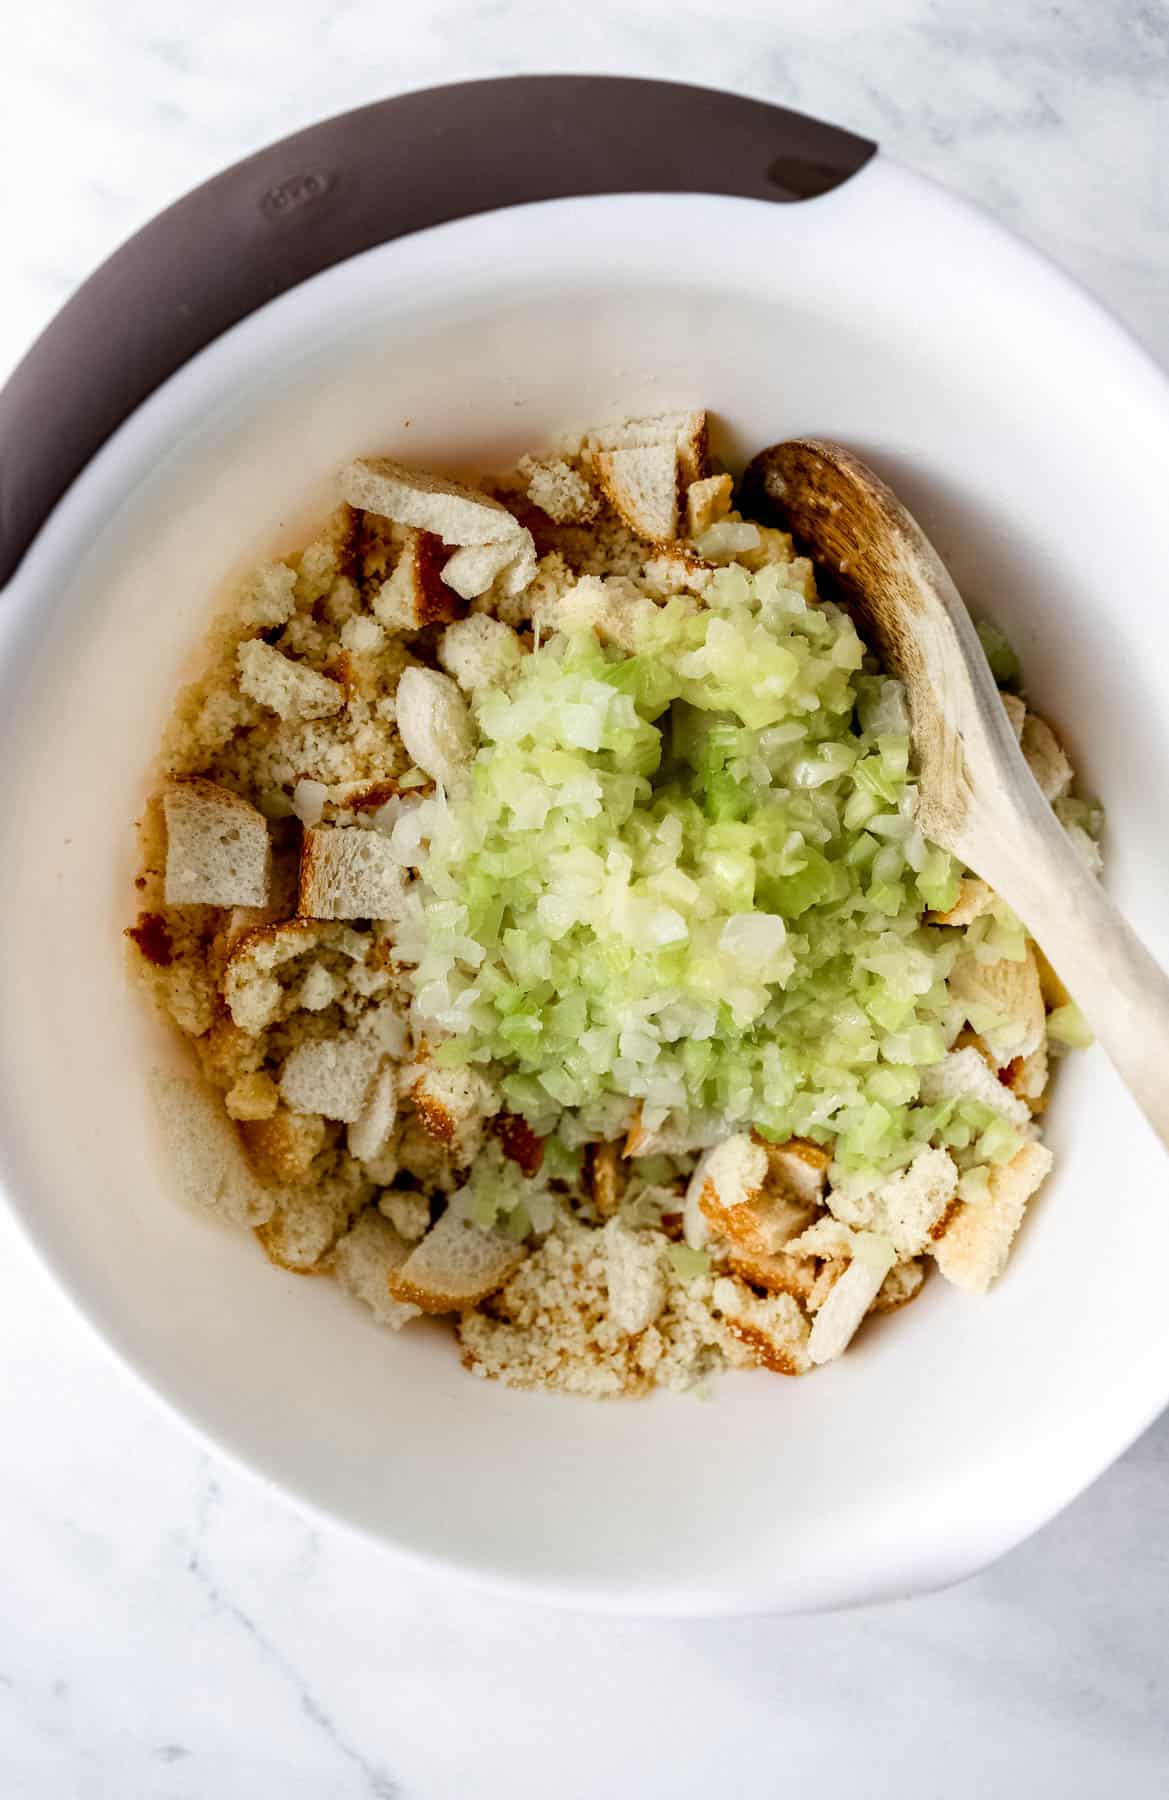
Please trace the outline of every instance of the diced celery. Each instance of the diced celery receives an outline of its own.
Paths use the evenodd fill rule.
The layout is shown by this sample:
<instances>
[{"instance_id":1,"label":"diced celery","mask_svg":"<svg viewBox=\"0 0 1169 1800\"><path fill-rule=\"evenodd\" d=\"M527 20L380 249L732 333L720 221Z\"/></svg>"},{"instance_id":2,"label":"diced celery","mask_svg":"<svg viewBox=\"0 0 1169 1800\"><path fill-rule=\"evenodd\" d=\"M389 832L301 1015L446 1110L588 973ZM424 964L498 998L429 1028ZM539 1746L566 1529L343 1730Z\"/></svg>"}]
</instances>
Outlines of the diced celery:
<instances>
[{"instance_id":1,"label":"diced celery","mask_svg":"<svg viewBox=\"0 0 1169 1800\"><path fill-rule=\"evenodd\" d=\"M1094 1041L1092 1031L1080 1010L1074 1003L1069 1002L1054 1009L1047 1017L1047 1035L1056 1043L1072 1048L1088 1048Z\"/></svg>"},{"instance_id":2,"label":"diced celery","mask_svg":"<svg viewBox=\"0 0 1169 1800\"><path fill-rule=\"evenodd\" d=\"M694 1249L684 1244L670 1244L667 1254L678 1276L685 1281L690 1281L708 1273L710 1269L710 1257L705 1251Z\"/></svg>"},{"instance_id":3,"label":"diced celery","mask_svg":"<svg viewBox=\"0 0 1169 1800\"><path fill-rule=\"evenodd\" d=\"M807 565L768 563L756 571L732 562L718 568L700 605L683 595L656 606L632 600L634 654L585 632L546 635L500 687L480 691L473 705L481 736L467 791L422 801L394 822L390 843L403 862L420 869L394 940L412 978L416 1030L434 1026L439 1067L489 1066L508 1106L547 1138L547 1172L591 1136L621 1137L634 1103L681 1132L754 1126L773 1136L811 1135L855 1169L901 1169L924 1142L948 1144L962 1158L967 1195L979 1188L976 1171L1012 1155L1018 1137L986 1106L919 1102L919 1070L942 1057L955 1029L947 981L960 951L985 961L1027 954L1023 928L1001 905L966 929L923 930L926 911L948 911L958 894L959 866L917 828L906 702L900 683L871 671L851 621L834 605L808 606L813 590ZM1048 1024L1053 1044L1084 1042L1085 1028L1073 1008L1059 1008ZM1098 828L1098 810L1068 800L1064 822L1082 836ZM503 1196L492 1217L527 1230L516 1196Z\"/></svg>"},{"instance_id":4,"label":"diced celery","mask_svg":"<svg viewBox=\"0 0 1169 1800\"><path fill-rule=\"evenodd\" d=\"M1021 667L1018 657L1003 631L988 620L979 620L976 625L977 634L995 679L1000 687L1017 687L1021 681Z\"/></svg>"}]
</instances>

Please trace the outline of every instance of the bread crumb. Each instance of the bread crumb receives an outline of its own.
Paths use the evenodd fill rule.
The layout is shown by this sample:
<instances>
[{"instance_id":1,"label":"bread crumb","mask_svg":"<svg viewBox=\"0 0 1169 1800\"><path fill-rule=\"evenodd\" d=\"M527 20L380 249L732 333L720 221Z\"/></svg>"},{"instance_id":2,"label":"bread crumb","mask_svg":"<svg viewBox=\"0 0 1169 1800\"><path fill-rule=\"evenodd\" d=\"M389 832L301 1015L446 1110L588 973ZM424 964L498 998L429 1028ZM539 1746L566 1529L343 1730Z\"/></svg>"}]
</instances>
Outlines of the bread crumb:
<instances>
[{"instance_id":1,"label":"bread crumb","mask_svg":"<svg viewBox=\"0 0 1169 1800\"><path fill-rule=\"evenodd\" d=\"M279 1090L268 1074L258 1071L241 1077L234 1083L225 1096L225 1108L230 1117L237 1120L269 1120L276 1112L279 1102Z\"/></svg>"},{"instance_id":2,"label":"bread crumb","mask_svg":"<svg viewBox=\"0 0 1169 1800\"><path fill-rule=\"evenodd\" d=\"M325 718L341 710L345 703L345 693L341 685L310 668L294 661L257 637L241 645L238 654L239 682L241 691L285 720L313 720Z\"/></svg>"},{"instance_id":3,"label":"bread crumb","mask_svg":"<svg viewBox=\"0 0 1169 1800\"><path fill-rule=\"evenodd\" d=\"M644 1331L658 1316L665 1303L667 1287L660 1246L654 1235L634 1232L613 1218L603 1231L609 1317L617 1327L632 1335Z\"/></svg>"},{"instance_id":4,"label":"bread crumb","mask_svg":"<svg viewBox=\"0 0 1169 1800\"><path fill-rule=\"evenodd\" d=\"M501 621L486 614L476 614L447 626L439 643L438 660L464 691L473 693L482 687L502 684L517 669L523 655L523 648L515 631Z\"/></svg>"},{"instance_id":5,"label":"bread crumb","mask_svg":"<svg viewBox=\"0 0 1169 1800\"><path fill-rule=\"evenodd\" d=\"M706 1277L687 1283L678 1278L665 1255L670 1240L661 1232L638 1233L639 1242L657 1257L665 1278L665 1299L651 1326L632 1334L611 1317L609 1307L609 1264L602 1234L565 1215L498 1293L484 1307L464 1314L457 1328L467 1368L515 1387L548 1387L593 1398L635 1397L657 1385L685 1392L728 1364L747 1366L754 1354L734 1337L712 1306L713 1283Z\"/></svg>"},{"instance_id":6,"label":"bread crumb","mask_svg":"<svg viewBox=\"0 0 1169 1800\"><path fill-rule=\"evenodd\" d=\"M319 1114L327 1118L353 1124L360 1118L378 1060L377 1049L353 1034L299 1044L284 1062L280 1077L280 1093L295 1112Z\"/></svg>"},{"instance_id":7,"label":"bread crumb","mask_svg":"<svg viewBox=\"0 0 1169 1800\"><path fill-rule=\"evenodd\" d=\"M377 1322L397 1331L421 1313L418 1307L392 1299L389 1292L389 1276L409 1255L409 1244L377 1209L365 1209L352 1228L337 1240L333 1261L338 1281L347 1292L370 1308Z\"/></svg>"},{"instance_id":8,"label":"bread crumb","mask_svg":"<svg viewBox=\"0 0 1169 1800\"><path fill-rule=\"evenodd\" d=\"M365 616L355 616L344 623L340 635L340 640L345 649L356 655L376 654L384 645L386 635L384 627L376 620Z\"/></svg>"},{"instance_id":9,"label":"bread crumb","mask_svg":"<svg viewBox=\"0 0 1169 1800\"><path fill-rule=\"evenodd\" d=\"M586 524L596 517L600 503L597 495L583 475L568 462L558 458L539 460L525 455L517 466L517 471L526 484L530 501L555 522Z\"/></svg>"},{"instance_id":10,"label":"bread crumb","mask_svg":"<svg viewBox=\"0 0 1169 1800\"><path fill-rule=\"evenodd\" d=\"M379 1209L391 1222L401 1237L409 1243L417 1242L425 1235L430 1225L430 1208L426 1197L421 1192L390 1190L382 1194L378 1203Z\"/></svg>"}]
</instances>

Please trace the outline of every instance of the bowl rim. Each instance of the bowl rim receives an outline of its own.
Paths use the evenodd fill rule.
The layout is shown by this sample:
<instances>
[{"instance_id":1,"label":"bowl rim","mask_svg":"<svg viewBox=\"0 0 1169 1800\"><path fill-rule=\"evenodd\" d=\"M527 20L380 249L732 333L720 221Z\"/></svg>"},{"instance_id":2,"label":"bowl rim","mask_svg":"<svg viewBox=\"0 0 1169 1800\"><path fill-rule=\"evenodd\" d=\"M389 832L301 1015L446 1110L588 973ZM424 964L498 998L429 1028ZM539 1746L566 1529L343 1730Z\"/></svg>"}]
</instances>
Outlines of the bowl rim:
<instances>
[{"instance_id":1,"label":"bowl rim","mask_svg":"<svg viewBox=\"0 0 1169 1800\"><path fill-rule=\"evenodd\" d=\"M21 1180L12 1167L8 1145L0 1133L0 1185L23 1232L99 1338L131 1375L194 1433L198 1441L284 1495L315 1518L330 1520L413 1566L511 1597L521 1596L564 1607L649 1616L700 1616L768 1610L776 1603L769 1592L744 1594L739 1583L715 1581L695 1588L627 1590L614 1585L566 1583L535 1574L500 1573L456 1552L440 1555L408 1545L328 1508L296 1482L272 1473L257 1456L208 1425L167 1393L122 1345L115 1321L103 1320L82 1289L38 1236L33 1217L15 1198ZM67 557L86 521L102 517L106 495L122 493L122 462L131 439L148 440L159 408L184 387L202 382L206 356L244 357L252 334L264 329L269 307L241 322L178 372L127 420L78 478L46 524L8 595L16 601L22 588L31 592L51 578L54 565ZM1049 273L1064 291L1090 307L1098 325L1107 328L1117 349L1137 355L1141 374L1155 376L1155 388L1169 428L1169 380L1129 333L1069 277L968 203L946 199ZM982 1554L913 1588L941 1587L972 1572L1051 1517L1101 1474L1160 1412L1169 1396L1169 1375L1166 1390L1135 1427L1128 1428L1077 1487ZM19 603L0 629L0 676L14 672L21 622L32 623ZM271 308L304 303L305 291L336 276L347 265L336 265L296 291L271 301ZM933 184L881 160L879 176L939 192ZM589 201L545 204L606 205L605 197ZM435 229L455 233L462 228L458 222ZM877 164L862 180L877 179Z\"/></svg>"}]
</instances>

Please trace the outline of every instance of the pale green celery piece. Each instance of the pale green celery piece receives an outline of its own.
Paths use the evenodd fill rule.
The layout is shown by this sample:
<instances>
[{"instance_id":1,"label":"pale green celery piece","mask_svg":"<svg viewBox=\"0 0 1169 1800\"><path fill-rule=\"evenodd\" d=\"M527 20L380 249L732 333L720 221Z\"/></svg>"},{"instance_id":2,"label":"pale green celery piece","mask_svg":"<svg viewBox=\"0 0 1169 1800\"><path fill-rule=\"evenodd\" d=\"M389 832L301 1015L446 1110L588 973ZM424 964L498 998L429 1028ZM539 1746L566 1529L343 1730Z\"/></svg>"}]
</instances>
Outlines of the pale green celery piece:
<instances>
[{"instance_id":1,"label":"pale green celery piece","mask_svg":"<svg viewBox=\"0 0 1169 1800\"><path fill-rule=\"evenodd\" d=\"M862 1231L857 1234L855 1241L855 1259L860 1262L884 1275L892 1267L896 1260L896 1253L892 1244L885 1238L872 1232Z\"/></svg>"},{"instance_id":2,"label":"pale green celery piece","mask_svg":"<svg viewBox=\"0 0 1169 1800\"><path fill-rule=\"evenodd\" d=\"M988 1198L990 1170L985 1164L975 1164L964 1171L959 1180L958 1187L959 1198L965 1203L976 1204Z\"/></svg>"},{"instance_id":3,"label":"pale green celery piece","mask_svg":"<svg viewBox=\"0 0 1169 1800\"><path fill-rule=\"evenodd\" d=\"M1095 840L1100 837L1104 822L1103 808L1097 800L1067 794L1053 802L1053 810L1065 827L1078 826Z\"/></svg>"},{"instance_id":4,"label":"pale green celery piece","mask_svg":"<svg viewBox=\"0 0 1169 1800\"><path fill-rule=\"evenodd\" d=\"M668 1257L679 1277L685 1281L690 1281L708 1273L711 1266L709 1254L705 1251L693 1249L684 1244L671 1244L667 1250Z\"/></svg>"},{"instance_id":5,"label":"pale green celery piece","mask_svg":"<svg viewBox=\"0 0 1169 1800\"><path fill-rule=\"evenodd\" d=\"M1000 688L1018 689L1022 681L1022 671L1019 659L1004 632L989 620L981 620L976 623L977 633L993 675Z\"/></svg>"},{"instance_id":6,"label":"pale green celery piece","mask_svg":"<svg viewBox=\"0 0 1169 1800\"><path fill-rule=\"evenodd\" d=\"M653 1186L670 1183L676 1173L675 1164L670 1157L658 1154L639 1159L637 1167L639 1177L646 1186Z\"/></svg>"},{"instance_id":7,"label":"pale green celery piece","mask_svg":"<svg viewBox=\"0 0 1169 1800\"><path fill-rule=\"evenodd\" d=\"M470 1204L469 1217L474 1224L487 1229L495 1226L499 1213L499 1200L497 1196L487 1191L480 1191L473 1194Z\"/></svg>"},{"instance_id":8,"label":"pale green celery piece","mask_svg":"<svg viewBox=\"0 0 1169 1800\"><path fill-rule=\"evenodd\" d=\"M916 876L916 886L923 902L932 911L941 913L949 911L956 903L959 891L960 871L954 858L938 847L929 847L922 867Z\"/></svg>"},{"instance_id":9,"label":"pale green celery piece","mask_svg":"<svg viewBox=\"0 0 1169 1800\"><path fill-rule=\"evenodd\" d=\"M517 1242L522 1242L528 1235L532 1228L532 1222L526 1204L520 1201L506 1219L504 1226L505 1235Z\"/></svg>"},{"instance_id":10,"label":"pale green celery piece","mask_svg":"<svg viewBox=\"0 0 1169 1800\"><path fill-rule=\"evenodd\" d=\"M532 1226L527 1204L535 1190L542 1190L547 1177L547 1168L543 1167L538 1178L527 1177L515 1162L505 1156L498 1141L491 1141L476 1157L465 1185L454 1198L473 1224L490 1230L502 1221L506 1230L518 1238L525 1237Z\"/></svg>"},{"instance_id":11,"label":"pale green celery piece","mask_svg":"<svg viewBox=\"0 0 1169 1800\"><path fill-rule=\"evenodd\" d=\"M1087 1048L1095 1041L1090 1027L1077 1005L1069 1002L1054 1009L1047 1017L1047 1030L1049 1038L1057 1044L1071 1048Z\"/></svg>"},{"instance_id":12,"label":"pale green celery piece","mask_svg":"<svg viewBox=\"0 0 1169 1800\"><path fill-rule=\"evenodd\" d=\"M1001 1164L1010 1161L1021 1147L1023 1141L1017 1130L1005 1120L998 1118L991 1121L978 1139L978 1160L993 1164Z\"/></svg>"}]
</instances>

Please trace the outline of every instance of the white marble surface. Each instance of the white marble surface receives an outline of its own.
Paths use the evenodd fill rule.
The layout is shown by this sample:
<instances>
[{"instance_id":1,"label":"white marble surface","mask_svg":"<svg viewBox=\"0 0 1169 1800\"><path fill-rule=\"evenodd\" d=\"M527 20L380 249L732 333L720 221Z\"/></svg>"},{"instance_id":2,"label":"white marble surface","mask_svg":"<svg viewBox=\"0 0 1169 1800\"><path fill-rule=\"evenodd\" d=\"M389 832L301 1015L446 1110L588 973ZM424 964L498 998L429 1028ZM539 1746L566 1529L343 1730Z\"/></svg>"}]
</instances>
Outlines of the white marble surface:
<instances>
[{"instance_id":1,"label":"white marble surface","mask_svg":"<svg viewBox=\"0 0 1169 1800\"><path fill-rule=\"evenodd\" d=\"M952 1593L854 1617L677 1625L559 1617L437 1585L298 1515L292 1507L204 1453L108 1359L0 1214L0 1792L14 1800L418 1796L689 1797L711 1792L925 1797L1159 1795L1169 1789L1169 1422L1164 1421L1059 1521L992 1571ZM736 87L840 120L981 201L1075 272L1169 362L1169 183L1162 143L1169 104L1169 6L1159 0L795 0L601 0L571 8L528 0L232 0L38 0L5 16L0 119L0 376L90 267L155 210L229 160L313 118L402 88L471 75L542 67L653 73Z\"/></svg>"}]
</instances>

